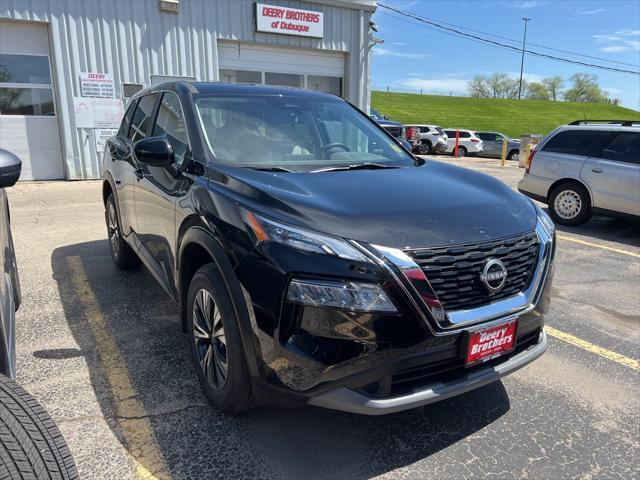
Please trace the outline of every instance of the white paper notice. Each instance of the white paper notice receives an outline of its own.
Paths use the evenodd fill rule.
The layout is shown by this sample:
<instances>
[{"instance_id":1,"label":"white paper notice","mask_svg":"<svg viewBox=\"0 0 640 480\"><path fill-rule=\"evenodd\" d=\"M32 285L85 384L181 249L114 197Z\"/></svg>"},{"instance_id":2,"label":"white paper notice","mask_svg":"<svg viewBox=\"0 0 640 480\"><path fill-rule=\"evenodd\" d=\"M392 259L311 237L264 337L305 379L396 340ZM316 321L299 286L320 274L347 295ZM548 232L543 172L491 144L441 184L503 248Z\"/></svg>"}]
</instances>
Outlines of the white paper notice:
<instances>
[{"instance_id":1,"label":"white paper notice","mask_svg":"<svg viewBox=\"0 0 640 480\"><path fill-rule=\"evenodd\" d=\"M76 124L76 128L118 128L124 113L122 102L120 99L110 98L96 98L74 97L74 109Z\"/></svg>"},{"instance_id":2,"label":"white paper notice","mask_svg":"<svg viewBox=\"0 0 640 480\"><path fill-rule=\"evenodd\" d=\"M80 75L81 95L85 97L112 98L115 96L114 81L112 74L93 72L82 72Z\"/></svg>"},{"instance_id":3,"label":"white paper notice","mask_svg":"<svg viewBox=\"0 0 640 480\"><path fill-rule=\"evenodd\" d=\"M107 139L111 137L116 135L118 130L116 129L95 129L94 134L96 149L97 152L104 152Z\"/></svg>"}]
</instances>

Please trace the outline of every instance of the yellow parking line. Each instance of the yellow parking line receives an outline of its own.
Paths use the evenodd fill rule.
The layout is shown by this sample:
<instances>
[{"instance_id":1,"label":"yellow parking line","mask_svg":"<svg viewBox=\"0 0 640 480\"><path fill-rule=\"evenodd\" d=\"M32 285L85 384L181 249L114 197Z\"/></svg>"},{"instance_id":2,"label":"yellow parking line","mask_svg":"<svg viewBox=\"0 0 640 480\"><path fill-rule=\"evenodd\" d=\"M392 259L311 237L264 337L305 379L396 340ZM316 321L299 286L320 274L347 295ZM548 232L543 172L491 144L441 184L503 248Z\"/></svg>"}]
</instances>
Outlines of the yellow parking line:
<instances>
[{"instance_id":1,"label":"yellow parking line","mask_svg":"<svg viewBox=\"0 0 640 480\"><path fill-rule=\"evenodd\" d=\"M570 334L561 331L547 325L546 324L545 329L547 334L558 339L583 349L607 359L613 361L630 368L636 371L640 371L640 362L608 349L596 345Z\"/></svg>"},{"instance_id":2,"label":"yellow parking line","mask_svg":"<svg viewBox=\"0 0 640 480\"><path fill-rule=\"evenodd\" d=\"M568 241L588 246L602 249L634 257L640 258L640 254L621 249L619 249L585 241L571 237L563 235L557 235L557 238Z\"/></svg>"},{"instance_id":3,"label":"yellow parking line","mask_svg":"<svg viewBox=\"0 0 640 480\"><path fill-rule=\"evenodd\" d=\"M170 478L161 452L152 430L148 415L131 381L129 373L115 340L108 330L107 323L88 280L85 269L79 257L67 257L67 265L77 296L81 303L85 317L94 337L102 368L108 381L115 405L117 420L127 444L127 448L133 458L139 478L151 480Z\"/></svg>"}]
</instances>

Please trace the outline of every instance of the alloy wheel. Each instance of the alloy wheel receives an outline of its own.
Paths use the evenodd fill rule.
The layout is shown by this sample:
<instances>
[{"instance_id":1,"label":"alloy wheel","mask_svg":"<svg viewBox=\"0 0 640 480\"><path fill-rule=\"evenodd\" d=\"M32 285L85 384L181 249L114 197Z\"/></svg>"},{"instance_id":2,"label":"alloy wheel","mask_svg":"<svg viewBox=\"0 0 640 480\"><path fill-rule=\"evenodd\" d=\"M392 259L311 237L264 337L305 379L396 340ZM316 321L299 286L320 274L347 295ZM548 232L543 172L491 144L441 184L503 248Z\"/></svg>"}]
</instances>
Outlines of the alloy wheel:
<instances>
[{"instance_id":1,"label":"alloy wheel","mask_svg":"<svg viewBox=\"0 0 640 480\"><path fill-rule=\"evenodd\" d=\"M108 206L107 215L107 220L108 236L113 255L117 258L119 253L119 230L117 216L114 205L111 201Z\"/></svg>"},{"instance_id":2,"label":"alloy wheel","mask_svg":"<svg viewBox=\"0 0 640 480\"><path fill-rule=\"evenodd\" d=\"M204 376L212 387L217 390L221 390L224 386L228 371L228 362L226 338L220 311L209 291L202 289L196 293L193 308L193 338L195 343L197 360Z\"/></svg>"},{"instance_id":3,"label":"alloy wheel","mask_svg":"<svg viewBox=\"0 0 640 480\"><path fill-rule=\"evenodd\" d=\"M557 195L554 202L554 209L557 215L561 218L567 220L575 218L580 212L582 208L582 200L579 194L572 190L564 190Z\"/></svg>"},{"instance_id":4,"label":"alloy wheel","mask_svg":"<svg viewBox=\"0 0 640 480\"><path fill-rule=\"evenodd\" d=\"M431 149L429 145L425 143L421 143L418 149L419 150L419 154L424 155L426 155L430 153Z\"/></svg>"}]
</instances>

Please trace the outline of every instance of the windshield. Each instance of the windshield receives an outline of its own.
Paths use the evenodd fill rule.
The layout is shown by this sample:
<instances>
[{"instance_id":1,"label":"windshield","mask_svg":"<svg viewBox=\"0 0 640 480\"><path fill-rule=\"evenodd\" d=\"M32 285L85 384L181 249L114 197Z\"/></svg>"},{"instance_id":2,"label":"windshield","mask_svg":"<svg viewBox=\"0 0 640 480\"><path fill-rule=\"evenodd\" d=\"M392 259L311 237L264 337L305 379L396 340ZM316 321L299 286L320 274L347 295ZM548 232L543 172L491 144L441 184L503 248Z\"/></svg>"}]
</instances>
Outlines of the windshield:
<instances>
[{"instance_id":1,"label":"windshield","mask_svg":"<svg viewBox=\"0 0 640 480\"><path fill-rule=\"evenodd\" d=\"M283 168L294 171L307 171L327 167L368 163L402 165L410 166L415 165L415 160L395 142L359 112L347 103L340 100L297 97L246 95L200 95L196 100L198 116L210 150L219 162L235 166L257 168Z\"/></svg>"}]
</instances>

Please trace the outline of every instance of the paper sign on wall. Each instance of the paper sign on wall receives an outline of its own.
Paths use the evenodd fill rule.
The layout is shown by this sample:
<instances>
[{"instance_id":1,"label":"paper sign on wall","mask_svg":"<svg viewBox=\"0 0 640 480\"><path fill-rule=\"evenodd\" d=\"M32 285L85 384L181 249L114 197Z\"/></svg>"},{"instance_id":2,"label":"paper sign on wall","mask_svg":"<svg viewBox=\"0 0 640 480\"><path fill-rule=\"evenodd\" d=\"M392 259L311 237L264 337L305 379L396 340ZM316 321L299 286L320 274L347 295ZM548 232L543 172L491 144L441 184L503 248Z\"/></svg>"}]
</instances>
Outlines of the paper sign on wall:
<instances>
[{"instance_id":1,"label":"paper sign on wall","mask_svg":"<svg viewBox=\"0 0 640 480\"><path fill-rule=\"evenodd\" d=\"M296 8L286 7L256 3L256 31L319 38L323 38L323 12L305 10Z\"/></svg>"},{"instance_id":2,"label":"paper sign on wall","mask_svg":"<svg viewBox=\"0 0 640 480\"><path fill-rule=\"evenodd\" d=\"M120 99L110 98L94 98L74 97L74 109L76 128L118 128L124 113L122 102Z\"/></svg>"},{"instance_id":3,"label":"paper sign on wall","mask_svg":"<svg viewBox=\"0 0 640 480\"><path fill-rule=\"evenodd\" d=\"M96 152L104 152L107 140L111 137L116 135L118 130L116 129L94 129L94 136L96 148Z\"/></svg>"},{"instance_id":4,"label":"paper sign on wall","mask_svg":"<svg viewBox=\"0 0 640 480\"><path fill-rule=\"evenodd\" d=\"M112 74L95 72L81 72L80 77L81 95L84 97L111 98L115 96L114 80Z\"/></svg>"}]
</instances>

